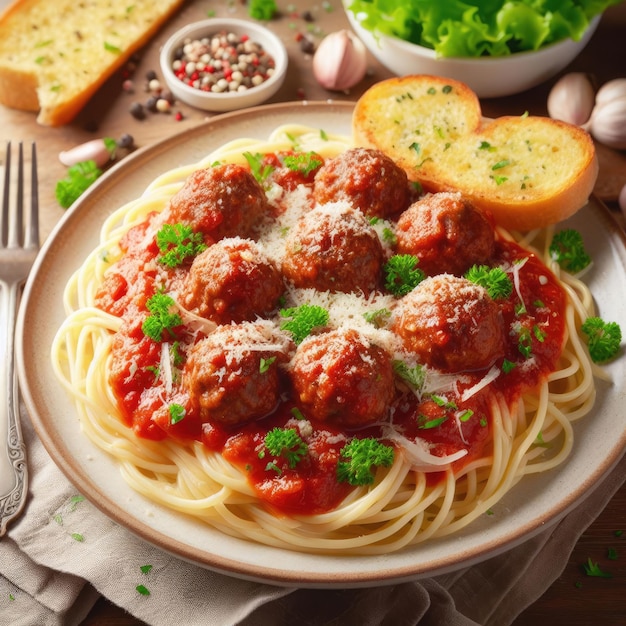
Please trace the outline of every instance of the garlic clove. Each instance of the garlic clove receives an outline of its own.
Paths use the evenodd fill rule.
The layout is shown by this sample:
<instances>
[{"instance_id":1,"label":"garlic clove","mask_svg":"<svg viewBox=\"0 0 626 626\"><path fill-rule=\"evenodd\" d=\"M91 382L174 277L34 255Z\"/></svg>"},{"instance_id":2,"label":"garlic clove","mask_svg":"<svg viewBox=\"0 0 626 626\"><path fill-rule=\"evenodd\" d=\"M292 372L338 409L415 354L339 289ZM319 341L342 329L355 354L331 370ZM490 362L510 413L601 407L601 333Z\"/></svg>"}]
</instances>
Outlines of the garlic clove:
<instances>
[{"instance_id":1,"label":"garlic clove","mask_svg":"<svg viewBox=\"0 0 626 626\"><path fill-rule=\"evenodd\" d=\"M589 131L594 138L599 142L609 147L616 149L626 149L626 96L622 96L596 105L590 120Z\"/></svg>"},{"instance_id":2,"label":"garlic clove","mask_svg":"<svg viewBox=\"0 0 626 626\"><path fill-rule=\"evenodd\" d=\"M625 219L626 219L626 184L624 184L618 196L618 204L620 208Z\"/></svg>"},{"instance_id":3,"label":"garlic clove","mask_svg":"<svg viewBox=\"0 0 626 626\"><path fill-rule=\"evenodd\" d=\"M564 75L557 81L550 91L547 102L547 109L550 117L576 125L581 126L588 122L593 110L595 98L594 90L591 82L586 74L581 72L573 72Z\"/></svg>"},{"instance_id":4,"label":"garlic clove","mask_svg":"<svg viewBox=\"0 0 626 626\"><path fill-rule=\"evenodd\" d=\"M609 81L600 87L596 95L596 104L603 104L611 100L622 97L626 97L626 78L618 78Z\"/></svg>"},{"instance_id":5,"label":"garlic clove","mask_svg":"<svg viewBox=\"0 0 626 626\"><path fill-rule=\"evenodd\" d=\"M367 67L367 54L364 44L352 33L344 29L328 35L321 41L313 57L313 74L320 85L329 90L344 91L354 86L362 80L366 73Z\"/></svg>"},{"instance_id":6,"label":"garlic clove","mask_svg":"<svg viewBox=\"0 0 626 626\"><path fill-rule=\"evenodd\" d=\"M76 164L90 160L95 162L97 167L102 167L108 163L114 155L115 149L115 141L101 138L92 140L76 146L66 151L62 151L59 155L59 159L65 166L70 167Z\"/></svg>"}]
</instances>

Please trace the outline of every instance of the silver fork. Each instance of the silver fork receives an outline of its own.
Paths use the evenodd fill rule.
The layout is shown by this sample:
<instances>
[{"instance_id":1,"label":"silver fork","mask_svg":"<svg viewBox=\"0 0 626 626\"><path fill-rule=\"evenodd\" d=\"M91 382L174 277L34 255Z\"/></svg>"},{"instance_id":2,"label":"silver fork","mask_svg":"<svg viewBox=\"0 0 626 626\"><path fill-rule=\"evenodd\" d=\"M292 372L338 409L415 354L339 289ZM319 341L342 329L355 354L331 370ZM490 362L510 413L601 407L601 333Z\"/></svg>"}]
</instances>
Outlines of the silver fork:
<instances>
[{"instance_id":1,"label":"silver fork","mask_svg":"<svg viewBox=\"0 0 626 626\"><path fill-rule=\"evenodd\" d=\"M18 146L17 178L14 203L11 199L11 145L9 141L6 152L3 200L0 218L0 297L0 382L3 386L3 391L0 395L0 537L5 534L8 523L20 514L25 503L28 484L26 453L19 418L19 396L14 361L14 339L16 316L21 288L31 268L39 248L38 184L37 173L36 146L32 143L31 170L30 212L26 220L24 214L24 158L22 142Z\"/></svg>"}]
</instances>

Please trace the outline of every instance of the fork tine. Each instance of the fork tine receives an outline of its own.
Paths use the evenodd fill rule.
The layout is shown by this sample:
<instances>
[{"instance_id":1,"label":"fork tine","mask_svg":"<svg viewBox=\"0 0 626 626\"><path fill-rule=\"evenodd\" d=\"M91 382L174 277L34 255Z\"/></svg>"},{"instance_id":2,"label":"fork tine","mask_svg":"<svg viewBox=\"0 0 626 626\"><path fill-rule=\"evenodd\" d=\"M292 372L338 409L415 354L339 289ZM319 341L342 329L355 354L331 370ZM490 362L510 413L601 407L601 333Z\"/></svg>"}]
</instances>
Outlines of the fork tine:
<instances>
[{"instance_id":1,"label":"fork tine","mask_svg":"<svg viewBox=\"0 0 626 626\"><path fill-rule=\"evenodd\" d=\"M0 222L0 246L4 247L7 245L8 235L9 211L10 196L9 192L10 184L11 156L11 142L8 142L6 148L4 180L2 211Z\"/></svg>"},{"instance_id":2,"label":"fork tine","mask_svg":"<svg viewBox=\"0 0 626 626\"><path fill-rule=\"evenodd\" d=\"M22 142L19 142L18 147L17 178L16 203L16 217L15 221L10 221L9 226L9 247L18 247L21 245L23 226L24 185L23 148Z\"/></svg>"},{"instance_id":3,"label":"fork tine","mask_svg":"<svg viewBox=\"0 0 626 626\"><path fill-rule=\"evenodd\" d=\"M33 141L31 148L31 209L29 235L25 244L30 247L39 247L39 205L38 182L37 162L36 143Z\"/></svg>"}]
</instances>

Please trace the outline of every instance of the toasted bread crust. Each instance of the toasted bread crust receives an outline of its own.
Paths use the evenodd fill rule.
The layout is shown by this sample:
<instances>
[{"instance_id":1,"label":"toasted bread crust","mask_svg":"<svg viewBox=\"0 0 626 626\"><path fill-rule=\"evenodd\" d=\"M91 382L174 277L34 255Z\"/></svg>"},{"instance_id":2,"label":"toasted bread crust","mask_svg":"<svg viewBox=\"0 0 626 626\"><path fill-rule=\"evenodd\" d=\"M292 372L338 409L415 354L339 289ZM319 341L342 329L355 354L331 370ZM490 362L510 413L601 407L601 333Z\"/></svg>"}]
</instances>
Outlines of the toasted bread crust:
<instances>
[{"instance_id":1,"label":"toasted bread crust","mask_svg":"<svg viewBox=\"0 0 626 626\"><path fill-rule=\"evenodd\" d=\"M130 4L124 0L92 0L88 2L76 3L70 0L16 0L0 17L0 103L12 108L39 112L37 120L42 125L59 126L69 123L87 103L105 81L126 63L134 52L143 47L181 6L185 0L163 0L157 3L140 0Z\"/></svg>"},{"instance_id":2,"label":"toasted bread crust","mask_svg":"<svg viewBox=\"0 0 626 626\"><path fill-rule=\"evenodd\" d=\"M376 148L391 156L406 172L410 179L420 183L425 191L459 191L476 206L491 212L498 224L511 230L526 231L556 223L568 217L585 205L593 189L598 173L598 162L592 138L578 127L545 117L534 116L504 117L491 121L483 119L478 98L465 84L445 78L417 75L386 80L374 85L358 100L353 117L353 134L356 145Z\"/></svg>"}]
</instances>

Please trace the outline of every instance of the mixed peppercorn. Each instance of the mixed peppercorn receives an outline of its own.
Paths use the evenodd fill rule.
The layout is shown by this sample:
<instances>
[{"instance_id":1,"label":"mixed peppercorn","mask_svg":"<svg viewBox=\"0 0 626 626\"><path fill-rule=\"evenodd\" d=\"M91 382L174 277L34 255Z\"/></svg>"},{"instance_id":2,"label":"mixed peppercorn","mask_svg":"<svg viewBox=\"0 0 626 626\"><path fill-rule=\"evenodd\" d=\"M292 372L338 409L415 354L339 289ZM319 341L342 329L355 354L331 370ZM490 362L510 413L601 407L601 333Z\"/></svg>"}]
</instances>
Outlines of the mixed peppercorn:
<instances>
[{"instance_id":1,"label":"mixed peppercorn","mask_svg":"<svg viewBox=\"0 0 626 626\"><path fill-rule=\"evenodd\" d=\"M189 39L176 52L172 67L176 76L187 85L200 90L218 93L247 90L268 80L274 72L275 62L272 56L258 43L253 41L248 35L223 31L200 39Z\"/></svg>"}]
</instances>

